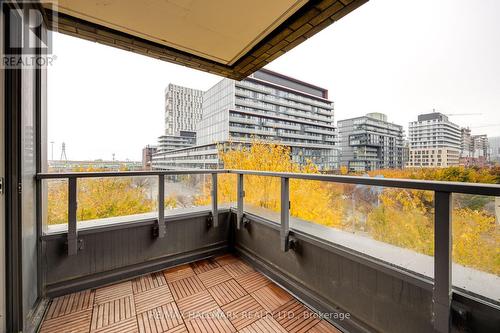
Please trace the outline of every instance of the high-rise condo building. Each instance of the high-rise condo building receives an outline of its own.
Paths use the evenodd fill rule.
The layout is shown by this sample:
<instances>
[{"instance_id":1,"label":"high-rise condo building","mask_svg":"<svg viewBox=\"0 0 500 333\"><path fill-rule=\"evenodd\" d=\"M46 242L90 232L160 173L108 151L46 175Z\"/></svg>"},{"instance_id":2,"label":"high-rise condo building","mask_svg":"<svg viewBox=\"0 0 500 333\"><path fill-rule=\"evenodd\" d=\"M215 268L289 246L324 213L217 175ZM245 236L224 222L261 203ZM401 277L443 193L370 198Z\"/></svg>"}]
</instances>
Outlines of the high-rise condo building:
<instances>
[{"instance_id":1,"label":"high-rise condo building","mask_svg":"<svg viewBox=\"0 0 500 333\"><path fill-rule=\"evenodd\" d=\"M495 163L500 163L500 136L496 136L498 137L491 137L489 138L489 142L490 150L489 148L490 154L490 160Z\"/></svg>"},{"instance_id":2,"label":"high-rise condo building","mask_svg":"<svg viewBox=\"0 0 500 333\"><path fill-rule=\"evenodd\" d=\"M461 128L461 133L460 154L460 158L464 158L471 157L473 149L473 142L470 128L466 127L468 128Z\"/></svg>"},{"instance_id":3,"label":"high-rise condo building","mask_svg":"<svg viewBox=\"0 0 500 333\"><path fill-rule=\"evenodd\" d=\"M203 91L177 85L170 83L165 91L165 135L179 135L181 131L195 132L198 123L202 117Z\"/></svg>"},{"instance_id":4,"label":"high-rise condo building","mask_svg":"<svg viewBox=\"0 0 500 333\"><path fill-rule=\"evenodd\" d=\"M474 166L483 167L487 165L490 161L490 147L488 138L486 134L480 135L472 135L470 128L461 128L461 146L459 164L463 166Z\"/></svg>"},{"instance_id":5,"label":"high-rise condo building","mask_svg":"<svg viewBox=\"0 0 500 333\"><path fill-rule=\"evenodd\" d=\"M217 144L228 147L228 143L249 145L253 140L282 144L290 147L292 160L303 165L309 160L325 170L338 169L338 153L336 145L336 132L334 124L334 111L333 102L328 100L328 90L267 70L261 69L240 82L225 78L203 94L203 116L197 128L196 142L197 146L155 155L154 164L159 168L191 168L195 167L212 168L219 167Z\"/></svg>"},{"instance_id":6,"label":"high-rise condo building","mask_svg":"<svg viewBox=\"0 0 500 333\"><path fill-rule=\"evenodd\" d=\"M158 142L158 152L164 152L191 146L196 143L196 128L202 116L203 91L177 85L170 83L165 91L165 135L159 137Z\"/></svg>"},{"instance_id":7,"label":"high-rise condo building","mask_svg":"<svg viewBox=\"0 0 500 333\"><path fill-rule=\"evenodd\" d=\"M402 126L388 122L386 115L379 113L369 113L365 116L358 117L338 121L339 142L339 146L341 150L340 165L348 168L348 170L354 172L359 171L364 172L378 169L397 168L403 168L404 164L404 134Z\"/></svg>"},{"instance_id":8,"label":"high-rise condo building","mask_svg":"<svg viewBox=\"0 0 500 333\"><path fill-rule=\"evenodd\" d=\"M151 168L151 164L153 155L157 152L157 147L155 146L148 145L142 149L142 168L145 170L147 170Z\"/></svg>"},{"instance_id":9,"label":"high-rise condo building","mask_svg":"<svg viewBox=\"0 0 500 333\"><path fill-rule=\"evenodd\" d=\"M472 135L472 139L473 155L472 157L477 158L482 158L486 160L489 160L490 156L490 149L488 137L486 134L481 134L479 135Z\"/></svg>"},{"instance_id":10,"label":"high-rise condo building","mask_svg":"<svg viewBox=\"0 0 500 333\"><path fill-rule=\"evenodd\" d=\"M418 120L409 123L409 158L408 167L446 167L459 165L459 157L461 146L461 130L459 126L449 121L447 116L437 112L426 114L422 114L418 116Z\"/></svg>"}]
</instances>

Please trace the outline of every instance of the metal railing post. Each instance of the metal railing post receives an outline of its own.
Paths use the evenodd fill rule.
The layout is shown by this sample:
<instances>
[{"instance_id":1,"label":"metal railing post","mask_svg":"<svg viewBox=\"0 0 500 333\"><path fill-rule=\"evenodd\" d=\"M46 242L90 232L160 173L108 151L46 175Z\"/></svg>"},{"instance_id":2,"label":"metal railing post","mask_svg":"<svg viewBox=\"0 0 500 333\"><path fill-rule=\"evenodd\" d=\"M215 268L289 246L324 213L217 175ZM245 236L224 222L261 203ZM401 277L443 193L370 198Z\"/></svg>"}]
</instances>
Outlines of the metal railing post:
<instances>
[{"instance_id":1,"label":"metal railing post","mask_svg":"<svg viewBox=\"0 0 500 333\"><path fill-rule=\"evenodd\" d=\"M69 177L68 180L68 222L67 245L67 251L68 255L76 255L78 252L78 242L77 219L77 177Z\"/></svg>"},{"instance_id":2,"label":"metal railing post","mask_svg":"<svg viewBox=\"0 0 500 333\"><path fill-rule=\"evenodd\" d=\"M165 236L166 232L165 220L164 209L164 191L165 179L163 174L158 175L158 236L159 238L163 238Z\"/></svg>"},{"instance_id":3,"label":"metal railing post","mask_svg":"<svg viewBox=\"0 0 500 333\"><path fill-rule=\"evenodd\" d=\"M238 230L241 228L243 217L243 212L244 206L243 208L244 196L244 191L243 174L237 174L237 221L236 226Z\"/></svg>"},{"instance_id":4,"label":"metal railing post","mask_svg":"<svg viewBox=\"0 0 500 333\"><path fill-rule=\"evenodd\" d=\"M283 177L281 179L281 217L280 221L281 223L280 236L281 246L281 250L285 252L289 250L289 220L290 214L289 209L290 211L289 190L289 178Z\"/></svg>"},{"instance_id":5,"label":"metal railing post","mask_svg":"<svg viewBox=\"0 0 500 333\"><path fill-rule=\"evenodd\" d=\"M434 277L432 318L434 327L437 332L444 332L448 333L450 331L451 309L451 299L452 295L451 286L451 266L452 242L451 238L452 202L451 200L452 196L450 192L435 191L435 215L434 228L435 232L434 239L435 250L434 257Z\"/></svg>"},{"instance_id":6,"label":"metal railing post","mask_svg":"<svg viewBox=\"0 0 500 333\"><path fill-rule=\"evenodd\" d=\"M212 194L211 192L212 198L211 197L212 207L212 211L213 225L214 227L218 227L218 182L218 177L216 173L212 173Z\"/></svg>"}]
</instances>

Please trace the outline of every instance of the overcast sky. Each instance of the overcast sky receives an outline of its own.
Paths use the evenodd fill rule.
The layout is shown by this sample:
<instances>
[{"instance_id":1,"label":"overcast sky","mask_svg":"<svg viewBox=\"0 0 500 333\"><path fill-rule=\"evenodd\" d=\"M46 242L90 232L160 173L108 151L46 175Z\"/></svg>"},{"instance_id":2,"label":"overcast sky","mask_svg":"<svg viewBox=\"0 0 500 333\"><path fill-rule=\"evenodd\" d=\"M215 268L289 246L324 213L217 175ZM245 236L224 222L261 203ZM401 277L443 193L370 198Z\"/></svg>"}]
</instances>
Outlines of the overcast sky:
<instances>
[{"instance_id":1,"label":"overcast sky","mask_svg":"<svg viewBox=\"0 0 500 333\"><path fill-rule=\"evenodd\" d=\"M481 113L473 116L450 116L451 120L462 126L470 126L475 134L500 135L500 19L500 0L372 0L266 67L266 68L327 88L330 99L335 102L335 120L344 119L372 112L382 112L388 115L389 120L405 127L421 113L431 112L433 108L446 114ZM164 89L170 82L199 89L208 89L221 78L216 76L113 48L62 35L54 34L54 53L57 58L49 69L48 95L49 123L49 159L51 154L50 142L54 142L54 158L59 160L61 143L66 142L68 159L111 159L114 152L117 159L140 160L142 146L156 143L156 138L164 133Z\"/></svg>"}]
</instances>

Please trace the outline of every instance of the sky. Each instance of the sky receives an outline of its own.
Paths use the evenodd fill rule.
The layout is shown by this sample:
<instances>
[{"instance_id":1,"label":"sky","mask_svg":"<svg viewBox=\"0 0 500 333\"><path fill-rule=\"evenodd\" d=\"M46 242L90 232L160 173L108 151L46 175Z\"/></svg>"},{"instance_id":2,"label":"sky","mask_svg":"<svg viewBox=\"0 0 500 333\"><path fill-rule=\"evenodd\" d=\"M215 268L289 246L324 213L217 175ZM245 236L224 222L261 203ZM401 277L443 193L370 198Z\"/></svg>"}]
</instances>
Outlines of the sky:
<instances>
[{"instance_id":1,"label":"sky","mask_svg":"<svg viewBox=\"0 0 500 333\"><path fill-rule=\"evenodd\" d=\"M268 65L267 68L328 89L330 98L335 104L335 120L350 118L372 112L384 112L390 121L408 127L408 122L416 120L418 114L438 111L450 115L450 120L461 126L470 126L473 134L500 136L500 19L500 0L372 0ZM67 158L73 160L112 159L113 153L118 160L141 160L141 149L148 144L155 144L158 136L164 134L164 89L170 83L206 90L222 78L217 76L106 46L54 33L53 54L57 57L48 70L48 130L49 160L52 154L50 142L54 142L53 159L60 159L62 141L66 143Z\"/></svg>"}]
</instances>

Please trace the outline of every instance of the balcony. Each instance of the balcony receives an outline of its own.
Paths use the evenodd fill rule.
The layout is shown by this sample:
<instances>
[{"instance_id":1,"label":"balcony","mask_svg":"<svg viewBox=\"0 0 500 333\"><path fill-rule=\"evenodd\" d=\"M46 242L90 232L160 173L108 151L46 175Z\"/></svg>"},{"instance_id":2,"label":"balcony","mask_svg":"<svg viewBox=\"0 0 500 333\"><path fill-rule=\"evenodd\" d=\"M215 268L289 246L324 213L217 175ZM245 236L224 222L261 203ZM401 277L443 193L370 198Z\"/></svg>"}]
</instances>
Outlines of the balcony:
<instances>
[{"instance_id":1,"label":"balcony","mask_svg":"<svg viewBox=\"0 0 500 333\"><path fill-rule=\"evenodd\" d=\"M57 180L68 181L68 224L47 227L42 237L43 278L47 309L41 331L48 332L68 324L83 331L147 331L154 326L157 331L169 329L176 332L254 332L261 330L272 332L330 332L347 331L422 332L439 331L451 320L487 332L499 322L499 313L493 304L499 300L498 277L458 265L451 266L451 196L455 193L500 196L500 186L489 185L324 175L225 170L185 170L176 171L99 172L37 174L38 183ZM435 202L434 256L423 255L356 234L335 229L296 216L292 208L299 204L293 194L297 189L296 181L350 184L359 187L406 189L433 193ZM158 209L152 213L81 222L77 221L78 184L87 178L148 177L157 178ZM209 180L211 201L208 206L167 210L164 204L165 194L171 186L164 179L181 176L204 177ZM273 197L279 204L278 211L254 205L244 196L256 182L251 177L271 180L280 187L279 193L266 191L263 196ZM221 200L218 186L228 186L223 177L233 177L235 203ZM467 309L468 321L462 320L458 309ZM283 311L293 315L281 317Z\"/></svg>"},{"instance_id":2,"label":"balcony","mask_svg":"<svg viewBox=\"0 0 500 333\"><path fill-rule=\"evenodd\" d=\"M47 163L47 65L14 65L0 71L0 80L3 84L0 131L4 139L0 153L0 238L5 240L1 260L0 331L15 332L231 332L456 332L497 332L500 325L500 286L498 274L453 262L452 197L458 195L500 197L500 186L492 185L232 170L201 170L87 173L44 173ZM242 80L363 4L367 0L265 1L217 6L201 1L184 1L182 6L173 1L125 2L102 2L64 1L59 8L47 2L21 1L2 2L2 39L0 51L4 59L20 60L26 55L42 56L51 50L42 47L51 29L83 39L238 80ZM383 212L383 203L378 202L382 188L401 191L401 197L417 192L433 199L427 207L433 217L426 226L433 232L424 244L433 251L422 253L369 236L366 227L367 215ZM147 211L129 211L127 216L91 217L93 211L83 199L82 184L96 201L107 199L87 179L141 178L151 178ZM240 113L331 128L327 111L307 118L303 113L281 114L268 105L242 102L263 112L240 109ZM278 83L272 88L260 88L249 79L234 84L264 94L283 90L280 97L332 110L334 102L290 88L285 91ZM202 191L209 191L209 200L193 204L182 197L170 199L169 192L193 185L175 183L193 177L203 179ZM345 230L330 222L340 215L338 207L329 205L330 194L351 204ZM62 222L47 224L50 203L63 205ZM50 180L67 189L65 194L48 199ZM412 228L413 211L400 220L394 215L388 221ZM335 148L328 145L290 142L295 147ZM364 212L355 206L366 197L373 206ZM111 199L121 201L128 193L118 187ZM219 197L223 190L232 190L231 200ZM296 209L307 202L307 209L300 215ZM495 260L497 251L480 259ZM318 198L318 183L323 184L322 195ZM132 78L130 84L149 84ZM96 71L96 81L106 76ZM321 207L329 207L328 214L322 214ZM182 151L174 151L178 159L183 157ZM461 247L465 253L477 249ZM215 160L193 159L202 163ZM133 117L141 116L139 107ZM250 200L252 190L258 194ZM77 67L78 59L70 59Z\"/></svg>"}]
</instances>

